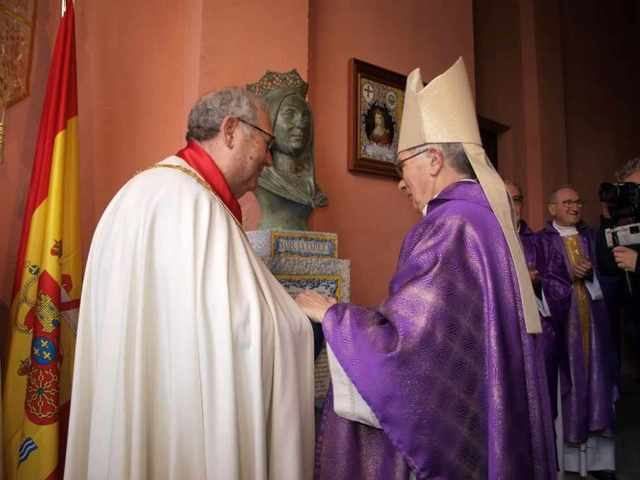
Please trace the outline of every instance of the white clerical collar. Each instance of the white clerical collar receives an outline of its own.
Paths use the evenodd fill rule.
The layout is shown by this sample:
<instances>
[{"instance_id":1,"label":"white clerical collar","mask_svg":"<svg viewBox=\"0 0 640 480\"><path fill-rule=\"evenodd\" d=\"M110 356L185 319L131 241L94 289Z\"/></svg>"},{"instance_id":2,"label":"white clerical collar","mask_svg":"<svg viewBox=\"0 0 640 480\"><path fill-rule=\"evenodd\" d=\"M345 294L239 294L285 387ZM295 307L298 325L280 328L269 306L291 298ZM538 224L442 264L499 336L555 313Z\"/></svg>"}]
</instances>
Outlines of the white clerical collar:
<instances>
[{"instance_id":1,"label":"white clerical collar","mask_svg":"<svg viewBox=\"0 0 640 480\"><path fill-rule=\"evenodd\" d=\"M575 235L579 234L578 233L578 229L574 226L564 226L558 225L554 220L552 223L553 228L559 233L561 237L565 237Z\"/></svg>"},{"instance_id":2,"label":"white clerical collar","mask_svg":"<svg viewBox=\"0 0 640 480\"><path fill-rule=\"evenodd\" d=\"M429 202L426 203L422 210L422 213L423 217L426 216L428 207L430 201L436 198L437 198L440 192L434 196ZM473 179L467 179L469 178L465 179L461 179L453 183L469 182L473 183L477 183L477 180Z\"/></svg>"}]
</instances>

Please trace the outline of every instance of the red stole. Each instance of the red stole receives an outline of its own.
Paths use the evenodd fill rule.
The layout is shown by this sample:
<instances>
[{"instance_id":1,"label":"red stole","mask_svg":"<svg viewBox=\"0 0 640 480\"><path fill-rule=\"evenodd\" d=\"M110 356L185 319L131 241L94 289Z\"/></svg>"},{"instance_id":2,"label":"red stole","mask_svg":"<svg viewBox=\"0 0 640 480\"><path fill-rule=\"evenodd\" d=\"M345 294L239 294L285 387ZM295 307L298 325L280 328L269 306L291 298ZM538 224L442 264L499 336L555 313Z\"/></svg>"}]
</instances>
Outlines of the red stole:
<instances>
[{"instance_id":1,"label":"red stole","mask_svg":"<svg viewBox=\"0 0 640 480\"><path fill-rule=\"evenodd\" d=\"M238 222L242 225L242 214L240 206L237 200L231 191L227 182L222 173L217 166L214 159L195 141L188 141L187 146L175 154L184 160L191 167L199 173L202 177L211 187L216 194L223 202L231 212Z\"/></svg>"}]
</instances>

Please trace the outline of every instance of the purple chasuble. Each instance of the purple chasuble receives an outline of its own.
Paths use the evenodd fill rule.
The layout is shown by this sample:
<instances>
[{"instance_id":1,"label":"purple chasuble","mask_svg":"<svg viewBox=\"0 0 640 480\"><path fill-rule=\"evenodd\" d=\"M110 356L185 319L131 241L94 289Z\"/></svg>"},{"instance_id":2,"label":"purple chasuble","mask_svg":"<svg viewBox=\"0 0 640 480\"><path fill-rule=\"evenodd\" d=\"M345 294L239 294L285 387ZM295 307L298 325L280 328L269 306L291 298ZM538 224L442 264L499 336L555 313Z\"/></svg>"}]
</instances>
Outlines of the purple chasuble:
<instances>
[{"instance_id":1,"label":"purple chasuble","mask_svg":"<svg viewBox=\"0 0 640 480\"><path fill-rule=\"evenodd\" d=\"M570 275L570 265L562 238L550 223L538 234L539 258L538 265L556 336L556 353L559 365L564 433L565 441L571 443L584 443L590 433L598 433L612 428L614 417L614 395L615 355L606 308L603 300L589 300L590 314L590 331L588 365L586 365L583 349L582 332L577 303ZM592 263L597 274L595 256L595 234L585 225L577 225L582 250Z\"/></svg>"},{"instance_id":2,"label":"purple chasuble","mask_svg":"<svg viewBox=\"0 0 640 480\"><path fill-rule=\"evenodd\" d=\"M528 266L535 265L536 263L536 237L534 232L530 228L524 220L520 220L518 227L518 233L522 244L525 257Z\"/></svg>"},{"instance_id":3,"label":"purple chasuble","mask_svg":"<svg viewBox=\"0 0 640 480\"><path fill-rule=\"evenodd\" d=\"M549 318L540 316L543 331L541 335L537 336L535 340L537 346L543 359L547 381L547 388L552 416L555 419L557 415L557 392L558 353L559 349L558 345L559 337L553 322ZM539 273L542 267L539 264L541 256L538 243L539 237L532 231L524 220L520 220L518 231L528 267L536 269ZM542 295L541 283L539 282L533 286L537 296L541 299Z\"/></svg>"},{"instance_id":4,"label":"purple chasuble","mask_svg":"<svg viewBox=\"0 0 640 480\"><path fill-rule=\"evenodd\" d=\"M554 441L543 369L531 336L526 333L518 286L507 243L478 183L460 182L448 187L429 203L427 215L406 235L387 299L377 310L349 304L334 305L322 320L325 336L340 364L381 423L382 431L335 416L330 395L325 405L316 450L316 479L406 479L411 469L419 479L555 479Z\"/></svg>"}]
</instances>

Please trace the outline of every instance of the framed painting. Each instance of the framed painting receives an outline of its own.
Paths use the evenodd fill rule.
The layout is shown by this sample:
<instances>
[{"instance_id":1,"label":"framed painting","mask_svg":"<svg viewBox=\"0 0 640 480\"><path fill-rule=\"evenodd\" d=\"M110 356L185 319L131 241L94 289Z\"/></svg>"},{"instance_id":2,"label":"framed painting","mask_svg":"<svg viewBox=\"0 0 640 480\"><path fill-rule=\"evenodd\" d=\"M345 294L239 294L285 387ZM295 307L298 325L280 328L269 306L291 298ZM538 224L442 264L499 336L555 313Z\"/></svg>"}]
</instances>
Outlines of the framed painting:
<instances>
[{"instance_id":1,"label":"framed painting","mask_svg":"<svg viewBox=\"0 0 640 480\"><path fill-rule=\"evenodd\" d=\"M352 58L350 62L350 76L351 82L349 90L350 121L348 169L356 173L365 173L386 176L397 180L394 164L397 151L399 131L402 114L406 76L376 66L357 59Z\"/></svg>"}]
</instances>

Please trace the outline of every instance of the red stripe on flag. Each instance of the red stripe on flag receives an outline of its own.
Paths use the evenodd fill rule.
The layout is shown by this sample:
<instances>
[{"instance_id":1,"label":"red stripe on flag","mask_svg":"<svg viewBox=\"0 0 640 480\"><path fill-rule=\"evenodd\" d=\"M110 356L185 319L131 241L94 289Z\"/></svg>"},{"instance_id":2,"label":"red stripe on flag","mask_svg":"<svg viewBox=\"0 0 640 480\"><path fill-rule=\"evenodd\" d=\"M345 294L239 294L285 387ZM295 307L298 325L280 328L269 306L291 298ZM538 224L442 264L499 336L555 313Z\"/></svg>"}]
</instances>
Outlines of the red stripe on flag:
<instances>
[{"instance_id":1,"label":"red stripe on flag","mask_svg":"<svg viewBox=\"0 0 640 480\"><path fill-rule=\"evenodd\" d=\"M77 80L76 76L74 10L72 1L68 1L66 12L59 25L47 85L47 90L39 130L22 230L14 282L13 296L15 296L21 287L27 245L33 213L48 195L54 140L57 134L66 128L67 121L77 115Z\"/></svg>"}]
</instances>

